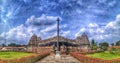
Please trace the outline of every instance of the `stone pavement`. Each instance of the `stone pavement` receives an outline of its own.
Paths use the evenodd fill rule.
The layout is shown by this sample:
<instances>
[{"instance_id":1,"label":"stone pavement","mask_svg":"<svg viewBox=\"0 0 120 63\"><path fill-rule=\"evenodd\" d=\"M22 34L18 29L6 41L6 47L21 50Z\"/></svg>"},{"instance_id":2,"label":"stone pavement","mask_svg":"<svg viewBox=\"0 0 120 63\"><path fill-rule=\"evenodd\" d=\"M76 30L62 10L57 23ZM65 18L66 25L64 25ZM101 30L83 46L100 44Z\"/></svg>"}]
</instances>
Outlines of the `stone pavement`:
<instances>
[{"instance_id":1,"label":"stone pavement","mask_svg":"<svg viewBox=\"0 0 120 63\"><path fill-rule=\"evenodd\" d=\"M82 63L80 62L76 59L69 55L61 55L61 57L59 61L55 59L55 55L50 55L46 57L35 63Z\"/></svg>"}]
</instances>

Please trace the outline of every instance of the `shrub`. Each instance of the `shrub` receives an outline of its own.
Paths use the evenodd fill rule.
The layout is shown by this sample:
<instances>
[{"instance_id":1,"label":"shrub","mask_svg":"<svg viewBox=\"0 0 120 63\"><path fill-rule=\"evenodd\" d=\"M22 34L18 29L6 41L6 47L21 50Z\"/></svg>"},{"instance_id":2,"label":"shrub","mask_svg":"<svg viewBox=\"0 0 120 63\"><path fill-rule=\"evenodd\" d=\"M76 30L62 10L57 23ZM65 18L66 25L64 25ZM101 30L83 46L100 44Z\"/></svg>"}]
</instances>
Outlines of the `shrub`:
<instances>
[{"instance_id":1,"label":"shrub","mask_svg":"<svg viewBox=\"0 0 120 63\"><path fill-rule=\"evenodd\" d=\"M116 48L110 48L112 49L108 51L112 54L116 54L120 53L120 50Z\"/></svg>"}]
</instances>

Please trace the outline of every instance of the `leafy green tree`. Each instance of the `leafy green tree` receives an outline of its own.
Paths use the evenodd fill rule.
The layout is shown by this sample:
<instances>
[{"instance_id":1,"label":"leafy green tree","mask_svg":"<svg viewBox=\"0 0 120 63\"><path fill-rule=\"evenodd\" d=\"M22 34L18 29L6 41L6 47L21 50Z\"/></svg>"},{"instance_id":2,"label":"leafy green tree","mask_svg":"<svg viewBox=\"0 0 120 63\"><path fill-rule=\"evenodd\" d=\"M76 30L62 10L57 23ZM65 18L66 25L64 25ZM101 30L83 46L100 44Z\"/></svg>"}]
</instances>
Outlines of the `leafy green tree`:
<instances>
[{"instance_id":1,"label":"leafy green tree","mask_svg":"<svg viewBox=\"0 0 120 63\"><path fill-rule=\"evenodd\" d=\"M93 50L97 50L98 46L97 47L97 42L94 41L94 39L92 39L91 44L91 49Z\"/></svg>"},{"instance_id":2,"label":"leafy green tree","mask_svg":"<svg viewBox=\"0 0 120 63\"><path fill-rule=\"evenodd\" d=\"M20 45L15 43L11 43L7 45L10 46L15 47L22 46Z\"/></svg>"},{"instance_id":3,"label":"leafy green tree","mask_svg":"<svg viewBox=\"0 0 120 63\"><path fill-rule=\"evenodd\" d=\"M8 43L8 46L17 47L23 46L26 47L28 46L24 44L25 45L22 45L14 43L10 43L9 45Z\"/></svg>"},{"instance_id":4,"label":"leafy green tree","mask_svg":"<svg viewBox=\"0 0 120 63\"><path fill-rule=\"evenodd\" d=\"M95 43L94 39L92 39L91 44L94 45Z\"/></svg>"},{"instance_id":5,"label":"leafy green tree","mask_svg":"<svg viewBox=\"0 0 120 63\"><path fill-rule=\"evenodd\" d=\"M95 42L94 43L94 39L92 39L91 42L91 49L93 49L93 46Z\"/></svg>"},{"instance_id":6,"label":"leafy green tree","mask_svg":"<svg viewBox=\"0 0 120 63\"><path fill-rule=\"evenodd\" d=\"M112 43L111 46L114 46L116 44Z\"/></svg>"},{"instance_id":7,"label":"leafy green tree","mask_svg":"<svg viewBox=\"0 0 120 63\"><path fill-rule=\"evenodd\" d=\"M109 44L106 42L101 42L103 43L99 43L100 49L101 47L104 51L107 50L108 46L109 48Z\"/></svg>"},{"instance_id":8,"label":"leafy green tree","mask_svg":"<svg viewBox=\"0 0 120 63\"><path fill-rule=\"evenodd\" d=\"M3 43L2 46L3 47L7 46Z\"/></svg>"},{"instance_id":9,"label":"leafy green tree","mask_svg":"<svg viewBox=\"0 0 120 63\"><path fill-rule=\"evenodd\" d=\"M120 46L120 40L116 42L116 46Z\"/></svg>"}]
</instances>

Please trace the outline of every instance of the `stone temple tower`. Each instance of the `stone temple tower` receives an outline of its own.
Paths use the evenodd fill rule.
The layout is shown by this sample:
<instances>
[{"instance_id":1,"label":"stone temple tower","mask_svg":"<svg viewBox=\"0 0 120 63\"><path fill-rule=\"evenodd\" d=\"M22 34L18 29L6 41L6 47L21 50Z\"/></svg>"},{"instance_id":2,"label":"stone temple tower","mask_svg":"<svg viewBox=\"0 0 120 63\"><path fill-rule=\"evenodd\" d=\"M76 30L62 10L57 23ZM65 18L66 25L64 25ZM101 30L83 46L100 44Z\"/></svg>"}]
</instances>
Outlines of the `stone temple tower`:
<instances>
[{"instance_id":1,"label":"stone temple tower","mask_svg":"<svg viewBox=\"0 0 120 63\"><path fill-rule=\"evenodd\" d=\"M28 51L33 52L37 52L38 43L40 42L41 38L39 37L36 36L38 35L33 34L29 41L28 46Z\"/></svg>"},{"instance_id":2,"label":"stone temple tower","mask_svg":"<svg viewBox=\"0 0 120 63\"><path fill-rule=\"evenodd\" d=\"M77 47L83 52L85 52L89 51L90 47L90 43L86 34L84 32L82 35L77 37L76 39L76 43L80 46Z\"/></svg>"}]
</instances>

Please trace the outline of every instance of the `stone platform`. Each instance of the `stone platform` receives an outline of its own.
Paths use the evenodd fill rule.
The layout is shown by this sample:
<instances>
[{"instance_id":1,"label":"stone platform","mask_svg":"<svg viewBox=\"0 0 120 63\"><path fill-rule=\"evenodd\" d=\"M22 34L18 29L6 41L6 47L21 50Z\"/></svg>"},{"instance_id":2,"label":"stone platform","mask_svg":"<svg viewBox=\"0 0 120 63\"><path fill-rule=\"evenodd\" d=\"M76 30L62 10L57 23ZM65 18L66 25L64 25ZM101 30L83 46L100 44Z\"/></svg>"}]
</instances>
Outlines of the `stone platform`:
<instances>
[{"instance_id":1,"label":"stone platform","mask_svg":"<svg viewBox=\"0 0 120 63\"><path fill-rule=\"evenodd\" d=\"M80 62L76 59L69 55L61 55L61 59L60 57L59 61L55 59L55 55L50 55L46 57L35 63L82 63Z\"/></svg>"}]
</instances>

